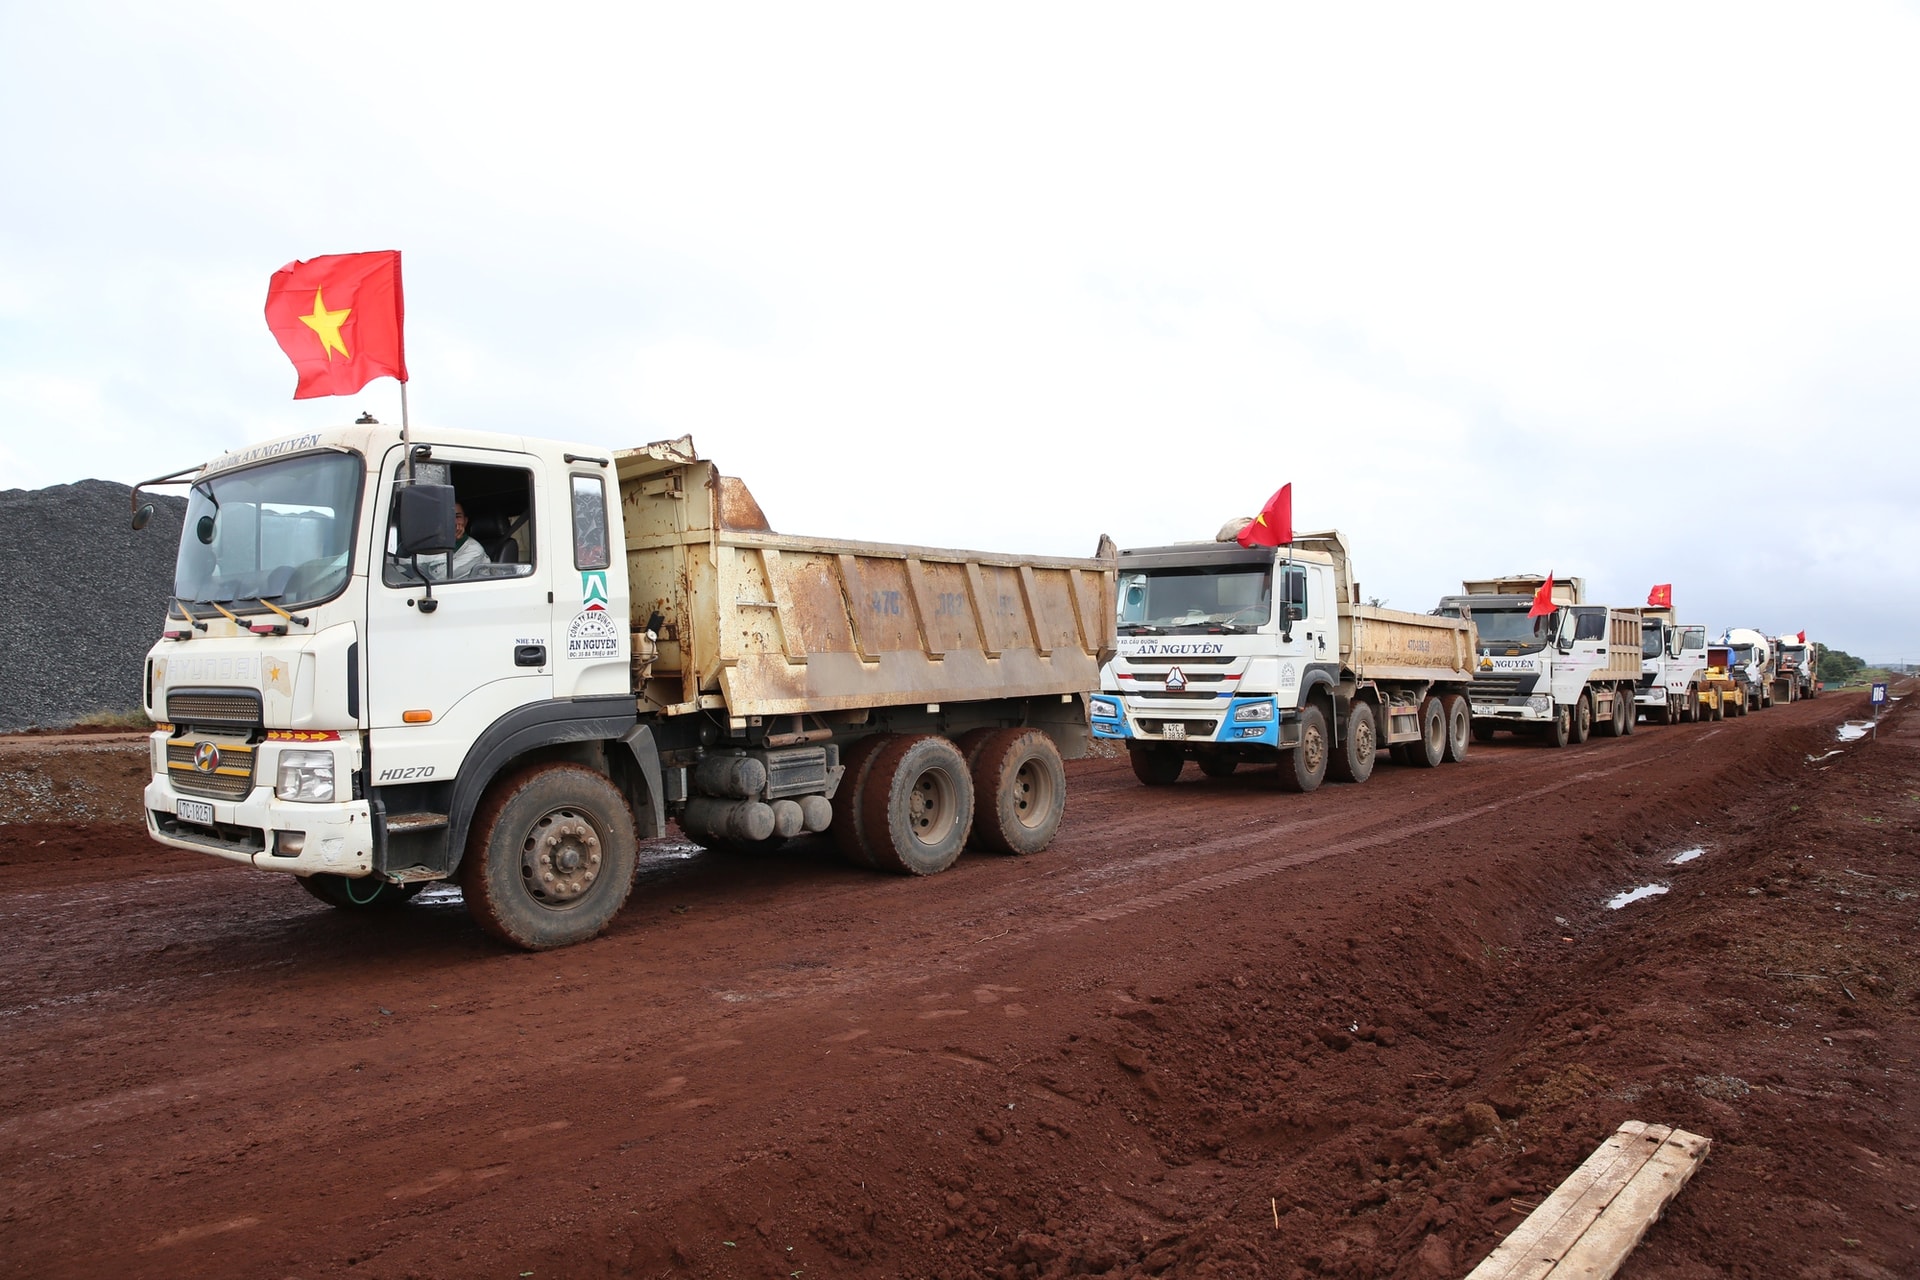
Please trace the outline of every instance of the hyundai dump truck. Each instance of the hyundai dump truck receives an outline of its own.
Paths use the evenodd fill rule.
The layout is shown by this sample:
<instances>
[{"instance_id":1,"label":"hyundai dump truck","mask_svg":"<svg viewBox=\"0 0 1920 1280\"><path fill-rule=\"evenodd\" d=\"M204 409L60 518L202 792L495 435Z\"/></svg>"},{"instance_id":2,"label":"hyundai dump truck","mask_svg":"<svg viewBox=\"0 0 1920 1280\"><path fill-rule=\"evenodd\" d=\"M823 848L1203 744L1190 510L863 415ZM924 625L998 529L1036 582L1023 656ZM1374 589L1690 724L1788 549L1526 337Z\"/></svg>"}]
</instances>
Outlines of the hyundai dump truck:
<instances>
[{"instance_id":1,"label":"hyundai dump truck","mask_svg":"<svg viewBox=\"0 0 1920 1280\"><path fill-rule=\"evenodd\" d=\"M1638 709L1650 722L1669 724L1693 720L1698 703L1698 680L1706 665L1706 626L1677 624L1670 607L1647 607L1642 612L1642 667L1636 698Z\"/></svg>"},{"instance_id":2,"label":"hyundai dump truck","mask_svg":"<svg viewBox=\"0 0 1920 1280\"><path fill-rule=\"evenodd\" d=\"M1744 716L1753 704L1751 686L1739 668L1739 660L1733 649L1725 645L1713 645L1707 649L1707 664L1699 678L1695 719L1719 721L1729 716Z\"/></svg>"},{"instance_id":3,"label":"hyundai dump truck","mask_svg":"<svg viewBox=\"0 0 1920 1280\"><path fill-rule=\"evenodd\" d=\"M1470 735L1467 691L1472 679L1473 629L1469 622L1360 605L1346 542L1337 531L1298 535L1289 548L1240 547L1224 529L1220 541L1122 550L1118 559L1120 610L1116 652L1091 703L1093 735L1125 743L1136 776L1150 787L1172 784L1192 759L1207 776L1225 777L1243 763L1276 763L1282 788L1310 792L1331 772L1338 781L1365 782L1383 744L1403 763L1425 768L1464 758Z\"/></svg>"},{"instance_id":4,"label":"hyundai dump truck","mask_svg":"<svg viewBox=\"0 0 1920 1280\"><path fill-rule=\"evenodd\" d=\"M1540 574L1464 581L1462 594L1441 599L1439 614L1471 619L1479 634L1471 713L1473 734L1486 742L1501 728L1538 734L1557 747L1584 742L1593 728L1611 737L1632 734L1636 720L1635 693L1641 674L1641 620L1638 610L1619 610L1585 603L1583 579L1552 580L1551 612L1533 614L1534 598L1548 580Z\"/></svg>"},{"instance_id":5,"label":"hyundai dump truck","mask_svg":"<svg viewBox=\"0 0 1920 1280\"><path fill-rule=\"evenodd\" d=\"M1815 648L1797 636L1779 636L1775 643L1776 665L1772 691L1773 700L1790 703L1805 698L1817 697L1820 690Z\"/></svg>"},{"instance_id":6,"label":"hyundai dump truck","mask_svg":"<svg viewBox=\"0 0 1920 1280\"><path fill-rule=\"evenodd\" d=\"M1774 641L1759 631L1745 628L1731 628L1723 635L1721 643L1731 649L1734 675L1745 682L1748 688L1747 704L1750 709L1765 709L1771 705L1776 671Z\"/></svg>"},{"instance_id":7,"label":"hyundai dump truck","mask_svg":"<svg viewBox=\"0 0 1920 1280\"><path fill-rule=\"evenodd\" d=\"M494 936L531 950L579 942L602 931L630 894L640 841L666 835L668 819L708 847L767 850L801 833L826 831L849 858L879 869L926 875L947 868L965 845L1009 853L1037 852L1055 835L1066 797L1062 758L1084 753L1086 706L1113 638L1113 558L1033 558L775 534L745 485L696 455L689 438L619 452L528 438L444 431L411 435L371 421L246 449L161 480L190 486L173 606L145 667L145 705L155 730L145 820L156 841L294 875L318 899L341 908L391 907L433 882L457 879L470 912Z\"/></svg>"}]
</instances>

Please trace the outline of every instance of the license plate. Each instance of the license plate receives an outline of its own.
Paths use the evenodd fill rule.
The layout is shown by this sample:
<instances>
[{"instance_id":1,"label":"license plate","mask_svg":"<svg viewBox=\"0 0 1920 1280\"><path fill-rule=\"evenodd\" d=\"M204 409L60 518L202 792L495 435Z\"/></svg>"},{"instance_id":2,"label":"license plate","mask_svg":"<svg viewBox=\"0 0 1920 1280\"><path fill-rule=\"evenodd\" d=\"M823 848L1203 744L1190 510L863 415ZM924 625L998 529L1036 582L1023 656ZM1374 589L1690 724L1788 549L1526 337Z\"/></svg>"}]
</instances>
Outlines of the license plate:
<instances>
[{"instance_id":1,"label":"license plate","mask_svg":"<svg viewBox=\"0 0 1920 1280\"><path fill-rule=\"evenodd\" d=\"M1163 738L1180 740L1187 738L1187 725L1183 722L1168 722L1163 725Z\"/></svg>"},{"instance_id":2,"label":"license plate","mask_svg":"<svg viewBox=\"0 0 1920 1280\"><path fill-rule=\"evenodd\" d=\"M176 813L181 820L209 826L215 824L214 807L209 803L182 799L177 802Z\"/></svg>"}]
</instances>

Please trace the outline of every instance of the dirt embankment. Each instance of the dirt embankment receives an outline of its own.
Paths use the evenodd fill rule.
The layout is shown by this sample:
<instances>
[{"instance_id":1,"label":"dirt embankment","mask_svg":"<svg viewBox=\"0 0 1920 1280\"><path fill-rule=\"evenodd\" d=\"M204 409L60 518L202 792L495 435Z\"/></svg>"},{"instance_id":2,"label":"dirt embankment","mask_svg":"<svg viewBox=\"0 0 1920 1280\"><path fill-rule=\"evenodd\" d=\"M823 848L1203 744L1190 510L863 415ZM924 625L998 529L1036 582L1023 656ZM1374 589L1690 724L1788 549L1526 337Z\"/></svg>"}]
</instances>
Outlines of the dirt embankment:
<instances>
[{"instance_id":1,"label":"dirt embankment","mask_svg":"<svg viewBox=\"0 0 1920 1280\"><path fill-rule=\"evenodd\" d=\"M1920 1137L1913 1066L1920 1037L1920 724L1900 704L1872 738L1839 745L1833 729L1864 700L1846 696L1557 751L1503 740L1439 771L1382 766L1370 783L1287 797L1256 772L1148 791L1115 759L1073 765L1069 822L1054 849L1028 859L974 857L925 882L855 872L817 845L764 862L655 848L625 916L598 942L547 956L508 954L487 943L444 890L385 920L331 913L284 881L147 845L129 822L18 822L0 827L0 917L14 942L0 962L0 1274L190 1276L1460 1276L1624 1119L1677 1124L1713 1137L1714 1155L1628 1263L1626 1277L1920 1275ZM1651 884L1667 890L1610 910L1609 897Z\"/></svg>"}]
</instances>

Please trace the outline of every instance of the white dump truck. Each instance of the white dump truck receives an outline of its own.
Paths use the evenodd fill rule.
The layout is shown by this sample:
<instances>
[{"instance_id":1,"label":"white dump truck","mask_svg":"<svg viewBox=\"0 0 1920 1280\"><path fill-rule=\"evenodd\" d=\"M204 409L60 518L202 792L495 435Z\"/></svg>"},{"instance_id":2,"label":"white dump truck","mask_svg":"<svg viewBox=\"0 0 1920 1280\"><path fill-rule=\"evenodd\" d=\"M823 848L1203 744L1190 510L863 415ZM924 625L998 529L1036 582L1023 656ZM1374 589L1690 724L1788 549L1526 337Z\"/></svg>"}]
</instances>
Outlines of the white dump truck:
<instances>
[{"instance_id":1,"label":"white dump truck","mask_svg":"<svg viewBox=\"0 0 1920 1280\"><path fill-rule=\"evenodd\" d=\"M1530 617L1536 595L1547 582L1546 575L1519 575L1464 581L1461 595L1442 598L1439 613L1473 620L1478 631L1478 652L1472 698L1473 733L1480 741L1490 741L1499 728L1537 733L1557 747L1584 742L1593 728L1610 737L1632 734L1636 720L1635 693L1641 674L1641 613L1585 603L1583 578L1552 579L1551 612Z\"/></svg>"},{"instance_id":2,"label":"white dump truck","mask_svg":"<svg viewBox=\"0 0 1920 1280\"><path fill-rule=\"evenodd\" d=\"M1817 669L1817 650L1804 639L1804 632L1795 635L1777 637L1775 643L1776 665L1773 687L1773 700L1790 703L1801 699L1817 697L1820 691Z\"/></svg>"},{"instance_id":3,"label":"white dump truck","mask_svg":"<svg viewBox=\"0 0 1920 1280\"><path fill-rule=\"evenodd\" d=\"M1383 744L1399 762L1425 768L1464 758L1471 735L1467 691L1473 677L1473 628L1467 621L1360 605L1346 542L1337 531L1298 535L1289 548L1240 547L1224 529L1222 540L1123 550L1118 559L1120 606L1116 652L1091 703L1093 735L1126 744L1136 777L1149 786L1171 785L1191 759L1210 777L1230 775L1241 763L1277 763L1279 784L1293 791L1313 791L1330 771L1338 781L1365 782Z\"/></svg>"},{"instance_id":4,"label":"white dump truck","mask_svg":"<svg viewBox=\"0 0 1920 1280\"><path fill-rule=\"evenodd\" d=\"M1764 709L1772 706L1776 673L1776 658L1775 641L1760 631L1747 628L1729 628L1719 642L1731 649L1732 675L1744 681L1748 689L1747 704L1749 709Z\"/></svg>"},{"instance_id":5,"label":"white dump truck","mask_svg":"<svg viewBox=\"0 0 1920 1280\"><path fill-rule=\"evenodd\" d=\"M154 482L189 486L173 607L145 665L145 709L157 724L144 809L155 840L294 876L321 901L344 909L395 907L429 883L456 878L473 917L498 938L531 950L580 942L602 931L630 894L640 841L665 835L669 818L706 846L766 850L802 833L827 831L847 857L876 868L925 875L945 869L966 845L1014 854L1041 850L1055 835L1066 799L1062 760L1085 752L1087 703L1112 644L1114 558L1032 558L775 534L746 486L696 455L689 438L623 451L454 430L410 433L366 421L239 451Z\"/></svg>"},{"instance_id":6,"label":"white dump truck","mask_svg":"<svg viewBox=\"0 0 1920 1280\"><path fill-rule=\"evenodd\" d=\"M1703 625L1677 624L1672 607L1652 606L1642 609L1642 668L1636 696L1637 709L1653 723L1669 724L1694 720L1699 703L1699 681L1707 665L1707 628Z\"/></svg>"}]
</instances>

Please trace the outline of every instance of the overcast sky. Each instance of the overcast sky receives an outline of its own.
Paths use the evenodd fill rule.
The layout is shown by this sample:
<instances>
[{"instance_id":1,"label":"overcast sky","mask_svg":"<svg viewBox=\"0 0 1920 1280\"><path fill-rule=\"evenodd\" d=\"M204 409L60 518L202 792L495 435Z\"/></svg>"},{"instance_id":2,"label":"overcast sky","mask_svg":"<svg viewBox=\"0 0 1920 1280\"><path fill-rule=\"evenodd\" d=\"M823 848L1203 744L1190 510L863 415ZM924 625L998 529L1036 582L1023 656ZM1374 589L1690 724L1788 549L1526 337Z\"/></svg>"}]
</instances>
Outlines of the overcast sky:
<instances>
[{"instance_id":1,"label":"overcast sky","mask_svg":"<svg viewBox=\"0 0 1920 1280\"><path fill-rule=\"evenodd\" d=\"M400 409L391 379L346 399L291 400L295 377L261 317L269 274L291 259L390 247L404 251L412 421L622 446L683 434L750 486L779 531L1013 551L1090 554L1103 531L1125 546L1205 538L1291 480L1298 527L1344 529L1366 594L1423 611L1467 576L1551 570L1618 604L1669 580L1688 620L1809 635L1869 659L1920 659L1920 12L1912 5L925 6L43 5L0 2L0 488L156 476L243 444Z\"/></svg>"}]
</instances>

